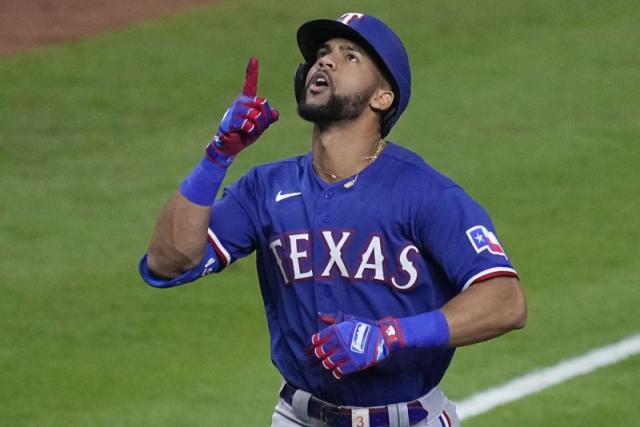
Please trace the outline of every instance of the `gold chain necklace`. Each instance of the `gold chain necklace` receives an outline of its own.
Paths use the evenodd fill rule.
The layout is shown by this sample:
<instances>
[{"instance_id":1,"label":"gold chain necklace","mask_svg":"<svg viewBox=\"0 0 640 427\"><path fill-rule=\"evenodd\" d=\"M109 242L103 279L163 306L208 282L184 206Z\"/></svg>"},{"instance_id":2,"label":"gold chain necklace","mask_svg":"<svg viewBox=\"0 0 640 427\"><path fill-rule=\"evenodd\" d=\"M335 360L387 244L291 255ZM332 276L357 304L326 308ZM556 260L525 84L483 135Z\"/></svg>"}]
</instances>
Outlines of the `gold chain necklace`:
<instances>
[{"instance_id":1,"label":"gold chain necklace","mask_svg":"<svg viewBox=\"0 0 640 427\"><path fill-rule=\"evenodd\" d=\"M368 161L367 165L357 171L354 175L350 175L342 177L334 174L321 167L314 159L313 164L318 170L328 176L335 181L347 178L349 176L353 176L355 177L344 185L345 188L351 188L356 182L358 178L359 173L374 162L377 159L385 144L381 138L378 142L378 146L376 150L373 155L362 158Z\"/></svg>"}]
</instances>

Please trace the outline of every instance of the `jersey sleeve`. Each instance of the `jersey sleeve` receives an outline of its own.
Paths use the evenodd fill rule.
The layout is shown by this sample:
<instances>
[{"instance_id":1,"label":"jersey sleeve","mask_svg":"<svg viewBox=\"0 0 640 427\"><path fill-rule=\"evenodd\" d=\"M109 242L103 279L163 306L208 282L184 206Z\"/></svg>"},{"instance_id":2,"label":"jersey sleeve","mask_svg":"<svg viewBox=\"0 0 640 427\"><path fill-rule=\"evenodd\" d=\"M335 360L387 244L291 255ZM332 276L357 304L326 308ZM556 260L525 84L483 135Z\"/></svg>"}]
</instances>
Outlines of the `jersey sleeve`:
<instances>
[{"instance_id":1,"label":"jersey sleeve","mask_svg":"<svg viewBox=\"0 0 640 427\"><path fill-rule=\"evenodd\" d=\"M460 187L454 186L441 191L422 212L422 223L420 229L420 237L422 246L442 269L449 280L461 291L475 283L499 276L518 276L498 238L494 226L485 209L469 196Z\"/></svg>"},{"instance_id":2,"label":"jersey sleeve","mask_svg":"<svg viewBox=\"0 0 640 427\"><path fill-rule=\"evenodd\" d=\"M213 273L218 273L237 260L250 254L257 246L257 234L254 221L256 217L251 211L251 207L256 205L250 201L253 194L246 179L244 177L223 191L223 196L214 202L207 232L207 241L204 255L198 265L177 277L170 279L162 278L155 275L148 269L146 253L139 262L139 272L144 281L151 286L159 288L168 288L185 284Z\"/></svg>"}]
</instances>

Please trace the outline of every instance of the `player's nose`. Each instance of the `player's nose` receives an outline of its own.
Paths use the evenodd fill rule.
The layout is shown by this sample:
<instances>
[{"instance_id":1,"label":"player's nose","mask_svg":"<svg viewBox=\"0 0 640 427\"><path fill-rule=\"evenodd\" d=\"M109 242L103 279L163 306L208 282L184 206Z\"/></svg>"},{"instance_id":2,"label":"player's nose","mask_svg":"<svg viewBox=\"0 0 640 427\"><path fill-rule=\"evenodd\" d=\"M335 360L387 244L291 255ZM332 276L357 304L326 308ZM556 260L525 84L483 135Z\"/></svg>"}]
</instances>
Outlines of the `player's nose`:
<instances>
[{"instance_id":1,"label":"player's nose","mask_svg":"<svg viewBox=\"0 0 640 427\"><path fill-rule=\"evenodd\" d=\"M335 62L331 56L330 54L327 54L322 56L318 59L317 64L320 69L329 69L331 70L335 68Z\"/></svg>"}]
</instances>

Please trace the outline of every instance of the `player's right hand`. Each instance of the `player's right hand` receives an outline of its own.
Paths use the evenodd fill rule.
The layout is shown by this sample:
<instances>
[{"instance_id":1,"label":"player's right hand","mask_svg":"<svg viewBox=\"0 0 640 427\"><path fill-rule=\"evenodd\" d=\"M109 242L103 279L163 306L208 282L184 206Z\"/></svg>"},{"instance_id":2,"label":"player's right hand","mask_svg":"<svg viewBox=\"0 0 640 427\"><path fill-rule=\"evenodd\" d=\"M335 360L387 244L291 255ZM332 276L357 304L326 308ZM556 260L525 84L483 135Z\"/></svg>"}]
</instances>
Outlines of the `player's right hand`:
<instances>
[{"instance_id":1,"label":"player's right hand","mask_svg":"<svg viewBox=\"0 0 640 427\"><path fill-rule=\"evenodd\" d=\"M231 159L242 150L257 140L268 127L280 117L277 110L270 107L266 99L257 96L257 86L259 67L259 62L257 58L251 58L248 63L242 93L238 96L227 110L212 141L207 148L207 153L212 160L223 158Z\"/></svg>"}]
</instances>

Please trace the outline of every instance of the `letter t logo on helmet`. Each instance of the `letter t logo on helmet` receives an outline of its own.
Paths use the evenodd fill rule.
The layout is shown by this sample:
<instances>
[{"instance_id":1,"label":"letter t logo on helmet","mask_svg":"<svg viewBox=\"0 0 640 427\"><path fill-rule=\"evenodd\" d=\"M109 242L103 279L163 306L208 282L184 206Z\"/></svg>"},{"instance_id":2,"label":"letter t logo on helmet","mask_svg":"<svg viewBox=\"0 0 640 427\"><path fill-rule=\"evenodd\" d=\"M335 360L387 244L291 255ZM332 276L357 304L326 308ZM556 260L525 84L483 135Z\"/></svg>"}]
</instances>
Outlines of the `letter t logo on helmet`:
<instances>
[{"instance_id":1,"label":"letter t logo on helmet","mask_svg":"<svg viewBox=\"0 0 640 427\"><path fill-rule=\"evenodd\" d=\"M361 13L346 13L341 16L338 20L342 22L347 25L349 25L351 20L354 19L363 19L365 15Z\"/></svg>"},{"instance_id":2,"label":"letter t logo on helmet","mask_svg":"<svg viewBox=\"0 0 640 427\"><path fill-rule=\"evenodd\" d=\"M409 60L406 50L402 42L392 29L379 19L370 15L352 12L344 14L336 20L324 19L310 21L305 23L298 29L297 36L298 45L306 63L300 65L296 73L294 84L296 98L299 102L303 95L306 76L311 66L315 61L317 51L328 39L340 37L355 41L368 51L376 62L382 74L386 76L392 86L395 96L394 104L382 118L381 136L385 137L397 121L408 105L411 93L411 72Z\"/></svg>"}]
</instances>

